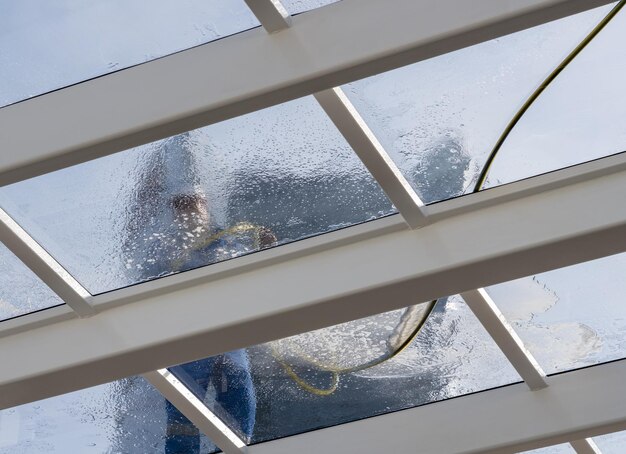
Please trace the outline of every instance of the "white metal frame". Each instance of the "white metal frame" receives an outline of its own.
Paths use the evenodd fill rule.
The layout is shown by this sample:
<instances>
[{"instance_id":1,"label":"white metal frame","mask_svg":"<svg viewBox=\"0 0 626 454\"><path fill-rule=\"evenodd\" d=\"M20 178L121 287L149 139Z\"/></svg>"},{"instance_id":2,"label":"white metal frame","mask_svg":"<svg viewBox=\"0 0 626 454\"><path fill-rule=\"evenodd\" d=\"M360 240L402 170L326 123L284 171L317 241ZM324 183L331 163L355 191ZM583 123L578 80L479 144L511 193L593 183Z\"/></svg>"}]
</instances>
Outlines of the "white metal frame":
<instances>
[{"instance_id":1,"label":"white metal frame","mask_svg":"<svg viewBox=\"0 0 626 454\"><path fill-rule=\"evenodd\" d=\"M90 302L92 298L91 294L83 287L51 256L7 214L4 210L0 209L0 241L29 268L51 289L79 316L83 317L93 315L94 309Z\"/></svg>"},{"instance_id":2,"label":"white metal frame","mask_svg":"<svg viewBox=\"0 0 626 454\"><path fill-rule=\"evenodd\" d=\"M141 373L226 452L245 452L245 444L163 367L456 293L462 296L532 391L512 386L252 447L250 453L306 451L307 439L315 449L346 452L387 451L397 445L400 453L414 449L412 436L420 434L420 452L511 452L569 440L578 453L599 453L590 436L626 427L626 406L617 388L626 374L626 361L547 378L482 286L626 251L626 213L616 210L626 189L626 153L430 206L425 207L337 85L610 2L606 0L534 0L524 1L480 0L470 5L461 0L347 0L292 19L278 0L245 0L266 30L254 30L1 109L0 130L3 148L13 152L0 154L0 184L10 183L312 93L399 210L405 221L392 217L223 263L96 296L92 296L3 211L0 215L0 239L68 305L0 323L0 409ZM500 417L507 401L519 414L508 419ZM277 279L285 283L278 291L262 285ZM453 438L440 433L448 427L462 428ZM379 449L373 437L379 430L387 435ZM243 63L254 70L254 78L239 69ZM140 81L146 90L127 90ZM593 215L580 216L580 206ZM194 72L180 71L193 63Z\"/></svg>"},{"instance_id":3,"label":"white metal frame","mask_svg":"<svg viewBox=\"0 0 626 454\"><path fill-rule=\"evenodd\" d=\"M167 369L160 370L144 373L143 377L147 380L171 403L206 435L226 454L242 454L248 452L245 442L234 432L179 380Z\"/></svg>"},{"instance_id":4,"label":"white metal frame","mask_svg":"<svg viewBox=\"0 0 626 454\"><path fill-rule=\"evenodd\" d=\"M315 93L315 98L368 170L372 175L411 228L418 228L428 223L424 204L397 167L350 101L339 87Z\"/></svg>"},{"instance_id":5,"label":"white metal frame","mask_svg":"<svg viewBox=\"0 0 626 454\"><path fill-rule=\"evenodd\" d=\"M298 255L298 244L282 246L292 257L213 279L212 273L236 264L240 259L93 297L99 313L91 318L67 320L4 337L0 345L0 363L11 366L0 370L0 406L12 405L239 348L444 296L458 293L620 252L626 251L626 212L613 209L622 203L622 194L626 193L626 170L510 201L450 215L416 230L406 229L372 237L338 247ZM594 215L580 216L579 206L589 206ZM464 197L467 203L481 199L481 193ZM26 362L15 356L16 351L33 360ZM328 236L350 235L350 228ZM281 286L267 286L266 282L281 282ZM51 351L41 350L40 345L50 346ZM448 201L437 205L443 211Z\"/></svg>"},{"instance_id":6,"label":"white metal frame","mask_svg":"<svg viewBox=\"0 0 626 454\"><path fill-rule=\"evenodd\" d=\"M317 454L321 452L340 452L344 454L383 453L456 454L508 454L605 434L626 429L626 395L623 391L626 361L620 361L549 377L549 387L538 391L530 391L525 384L517 384L448 400L281 439L248 447L250 454L284 454L296 452L300 454Z\"/></svg>"},{"instance_id":7,"label":"white metal frame","mask_svg":"<svg viewBox=\"0 0 626 454\"><path fill-rule=\"evenodd\" d=\"M292 27L270 35L262 29L251 30L205 46L198 47L0 109L0 144L5 152L0 155L0 184L6 184L92 159L330 88L361 78L435 56L611 2L606 0L475 0L470 3L464 0L344 0L292 18Z\"/></svg>"},{"instance_id":8,"label":"white metal frame","mask_svg":"<svg viewBox=\"0 0 626 454\"><path fill-rule=\"evenodd\" d=\"M573 449L575 450L577 454L601 454L601 451L593 440L589 438L584 439L571 441L570 443Z\"/></svg>"},{"instance_id":9,"label":"white metal frame","mask_svg":"<svg viewBox=\"0 0 626 454\"><path fill-rule=\"evenodd\" d=\"M279 0L245 0L248 6L268 33L273 33L288 28L291 24L291 17L285 8Z\"/></svg>"},{"instance_id":10,"label":"white metal frame","mask_svg":"<svg viewBox=\"0 0 626 454\"><path fill-rule=\"evenodd\" d=\"M546 375L534 357L524 346L522 341L491 298L483 288L460 293L461 296L501 350L531 390L538 390L547 387Z\"/></svg>"}]
</instances>

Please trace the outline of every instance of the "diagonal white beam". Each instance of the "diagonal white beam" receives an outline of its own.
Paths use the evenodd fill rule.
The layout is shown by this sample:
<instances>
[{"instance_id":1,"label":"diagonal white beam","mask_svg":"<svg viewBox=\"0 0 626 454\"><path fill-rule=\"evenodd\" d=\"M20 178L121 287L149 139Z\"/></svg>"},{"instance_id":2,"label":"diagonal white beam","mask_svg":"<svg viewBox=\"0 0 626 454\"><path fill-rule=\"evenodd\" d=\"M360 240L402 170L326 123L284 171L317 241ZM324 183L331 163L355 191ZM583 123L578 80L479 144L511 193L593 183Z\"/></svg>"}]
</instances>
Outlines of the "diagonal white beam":
<instances>
[{"instance_id":1,"label":"diagonal white beam","mask_svg":"<svg viewBox=\"0 0 626 454\"><path fill-rule=\"evenodd\" d=\"M376 417L250 446L249 454L316 454L320 452L338 452L343 454L382 453L461 454L511 454L626 429L626 395L623 391L623 384L626 377L626 359L549 377L550 387L531 393L524 384L517 384Z\"/></svg>"},{"instance_id":2,"label":"diagonal white beam","mask_svg":"<svg viewBox=\"0 0 626 454\"><path fill-rule=\"evenodd\" d=\"M570 442L572 447L576 452L578 454L602 454L600 450L594 441L590 438L583 439L577 440Z\"/></svg>"},{"instance_id":3,"label":"diagonal white beam","mask_svg":"<svg viewBox=\"0 0 626 454\"><path fill-rule=\"evenodd\" d=\"M419 228L427 223L426 207L370 129L340 87L336 87L315 94L315 98L326 113L376 180L411 228Z\"/></svg>"},{"instance_id":4,"label":"diagonal white beam","mask_svg":"<svg viewBox=\"0 0 626 454\"><path fill-rule=\"evenodd\" d=\"M318 247L307 250L308 240L94 297L100 313L87 319L65 320L1 338L0 349L0 407L6 407L217 354L243 347L469 290L613 254L626 251L626 211L620 209L626 189L626 171L621 171L534 194L528 186L530 180L463 197L462 207L455 200L438 203L439 221L417 230L389 230L394 218L376 221L312 239ZM500 193L509 198L516 187L522 187L522 198L485 206L485 200L495 201ZM565 174L576 178L576 167L533 179L549 186L547 181ZM580 206L590 207L588 215L580 216Z\"/></svg>"},{"instance_id":5,"label":"diagonal white beam","mask_svg":"<svg viewBox=\"0 0 626 454\"><path fill-rule=\"evenodd\" d=\"M246 3L251 10L268 33L273 33L288 28L291 24L291 17L284 6L282 4L280 0L245 0Z\"/></svg>"},{"instance_id":6,"label":"diagonal white beam","mask_svg":"<svg viewBox=\"0 0 626 454\"><path fill-rule=\"evenodd\" d=\"M344 0L292 18L294 26L269 36L264 29L256 29L0 109L0 186L65 167L313 93L381 72L435 56L612 2L608 0L473 0Z\"/></svg>"},{"instance_id":7,"label":"diagonal white beam","mask_svg":"<svg viewBox=\"0 0 626 454\"><path fill-rule=\"evenodd\" d=\"M525 347L522 341L487 292L482 288L461 293L461 296L477 318L531 390L543 389L547 386L545 373L532 355Z\"/></svg>"},{"instance_id":8,"label":"diagonal white beam","mask_svg":"<svg viewBox=\"0 0 626 454\"><path fill-rule=\"evenodd\" d=\"M0 241L28 267L36 275L71 308L81 317L92 316L96 312L90 302L93 296L81 285L49 254L2 209L0 209Z\"/></svg>"},{"instance_id":9,"label":"diagonal white beam","mask_svg":"<svg viewBox=\"0 0 626 454\"><path fill-rule=\"evenodd\" d=\"M245 443L198 398L181 382L170 372L166 369L162 369L143 374L143 377L147 380L173 405L226 454L241 454L247 452Z\"/></svg>"}]
</instances>

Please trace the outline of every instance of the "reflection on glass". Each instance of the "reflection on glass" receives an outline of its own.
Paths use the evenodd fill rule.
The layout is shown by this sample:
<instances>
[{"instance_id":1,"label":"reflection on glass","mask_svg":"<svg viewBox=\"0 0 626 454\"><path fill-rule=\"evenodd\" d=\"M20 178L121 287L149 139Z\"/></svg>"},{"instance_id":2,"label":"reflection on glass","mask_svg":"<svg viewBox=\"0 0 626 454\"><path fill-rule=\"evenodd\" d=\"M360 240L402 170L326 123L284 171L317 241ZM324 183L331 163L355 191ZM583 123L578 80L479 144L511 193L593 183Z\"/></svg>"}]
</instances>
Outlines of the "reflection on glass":
<instances>
[{"instance_id":1,"label":"reflection on glass","mask_svg":"<svg viewBox=\"0 0 626 454\"><path fill-rule=\"evenodd\" d=\"M525 451L520 454L575 454L574 449L567 443L564 444L556 445L529 451Z\"/></svg>"},{"instance_id":2,"label":"reflection on glass","mask_svg":"<svg viewBox=\"0 0 626 454\"><path fill-rule=\"evenodd\" d=\"M0 321L63 304L63 301L44 284L15 256L0 242Z\"/></svg>"},{"instance_id":3,"label":"reflection on glass","mask_svg":"<svg viewBox=\"0 0 626 454\"><path fill-rule=\"evenodd\" d=\"M609 11L607 6L477 45L352 83L343 87L349 97L415 190L425 202L430 203L457 196L471 191L492 147L514 113L537 86L564 57L593 27ZM523 159L512 153L507 165L515 171L523 167L520 163ZM599 103L594 115L604 110ZM597 114L597 121L609 118ZM545 153L541 157L540 162L545 162ZM621 41L617 40L614 47L618 47ZM579 87L573 90L578 96Z\"/></svg>"},{"instance_id":4,"label":"reflection on glass","mask_svg":"<svg viewBox=\"0 0 626 454\"><path fill-rule=\"evenodd\" d=\"M177 374L189 376L186 382L213 411L236 428L254 425L250 442L256 443L428 403L512 383L521 380L506 359L460 298L456 296L438 301L432 312L429 304L419 305L407 310L398 310L273 342L199 361L171 369ZM253 405L250 401L251 395L257 400ZM422 327L423 319L431 313ZM238 409L232 402L239 402Z\"/></svg>"},{"instance_id":5,"label":"reflection on glass","mask_svg":"<svg viewBox=\"0 0 626 454\"><path fill-rule=\"evenodd\" d=\"M626 116L626 91L622 82L626 77L626 50L621 44L626 38L626 13L622 10L610 22L546 89L532 105L513 129L494 160L486 187L494 186L617 153L626 150L626 131L620 119Z\"/></svg>"},{"instance_id":6,"label":"reflection on glass","mask_svg":"<svg viewBox=\"0 0 626 454\"><path fill-rule=\"evenodd\" d=\"M341 0L282 0L282 2L285 7L290 14L297 14L331 4Z\"/></svg>"},{"instance_id":7,"label":"reflection on glass","mask_svg":"<svg viewBox=\"0 0 626 454\"><path fill-rule=\"evenodd\" d=\"M159 453L171 454L185 452L178 449L189 434L198 434L197 429L186 419L177 426L168 426L166 422L166 401L157 391L139 376L107 384L0 411L0 454L55 453L61 454L74 453ZM218 451L206 437L200 436L201 453L213 453Z\"/></svg>"},{"instance_id":8,"label":"reflection on glass","mask_svg":"<svg viewBox=\"0 0 626 454\"><path fill-rule=\"evenodd\" d=\"M287 243L394 213L392 205L342 137L312 98L304 98L84 164L22 182L0 189L0 204L80 282L92 293L98 293L237 256L270 246Z\"/></svg>"},{"instance_id":9,"label":"reflection on glass","mask_svg":"<svg viewBox=\"0 0 626 454\"><path fill-rule=\"evenodd\" d=\"M626 281L623 277L626 266L626 254L621 254L489 287L487 290L504 314L512 323L525 344L547 373L554 373L605 362L626 357L626 307L623 300L626 293Z\"/></svg>"},{"instance_id":10,"label":"reflection on glass","mask_svg":"<svg viewBox=\"0 0 626 454\"><path fill-rule=\"evenodd\" d=\"M623 431L614 433L596 437L592 438L600 450L602 454L623 454L626 443L626 431Z\"/></svg>"},{"instance_id":11,"label":"reflection on glass","mask_svg":"<svg viewBox=\"0 0 626 454\"><path fill-rule=\"evenodd\" d=\"M35 0L0 0L0 66L2 73L0 80L0 107L4 105L150 60L257 26L258 22L242 0L181 0L177 1L159 0L57 0L53 1Z\"/></svg>"}]
</instances>

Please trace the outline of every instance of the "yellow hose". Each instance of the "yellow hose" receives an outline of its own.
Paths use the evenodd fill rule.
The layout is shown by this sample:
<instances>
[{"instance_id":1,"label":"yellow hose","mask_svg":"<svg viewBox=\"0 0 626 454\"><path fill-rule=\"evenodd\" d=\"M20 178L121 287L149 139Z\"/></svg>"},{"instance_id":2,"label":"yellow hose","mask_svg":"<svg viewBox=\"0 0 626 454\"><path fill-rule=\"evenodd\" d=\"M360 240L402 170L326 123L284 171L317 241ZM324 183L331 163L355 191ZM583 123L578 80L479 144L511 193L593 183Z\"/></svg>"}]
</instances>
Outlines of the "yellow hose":
<instances>
[{"instance_id":1,"label":"yellow hose","mask_svg":"<svg viewBox=\"0 0 626 454\"><path fill-rule=\"evenodd\" d=\"M602 20L567 56L548 76L535 90L516 113L507 125L492 149L475 185L473 193L481 190L485 182L494 160L497 154L515 126L532 105L544 91L557 77L605 27L619 12L626 2L626 0L621 0Z\"/></svg>"},{"instance_id":2,"label":"yellow hose","mask_svg":"<svg viewBox=\"0 0 626 454\"><path fill-rule=\"evenodd\" d=\"M411 334L398 348L387 355L384 355L377 359L361 365L347 368L334 368L325 366L306 358L304 359L315 367L323 371L330 372L333 378L332 385L328 388L317 388L307 382L298 375L277 350L274 345L271 345L271 351L274 358L283 368L288 375L304 390L319 396L327 396L335 392L338 387L340 380L340 375L350 373L361 371L374 367L394 358L404 351L414 340L417 336L435 307L436 299L426 304L430 305L427 310L427 314L416 327Z\"/></svg>"},{"instance_id":3,"label":"yellow hose","mask_svg":"<svg viewBox=\"0 0 626 454\"><path fill-rule=\"evenodd\" d=\"M474 192L481 191L490 169L497 154L515 126L531 106L545 90L557 77L606 26L617 14L626 3L626 0L621 0L603 19L567 56L548 76L535 90L516 113L510 121L492 149L475 185ZM308 359L309 362L319 369L332 373L333 381L331 386L326 389L316 388L298 376L291 366L282 358L276 348L272 346L272 353L275 359L281 364L288 375L303 389L316 395L325 396L332 394L338 387L340 374L361 371L383 363L397 356L410 345L419 333L428 316L425 316L421 323L398 349L389 354L367 364L350 368L329 368ZM429 310L428 315L433 311L435 300Z\"/></svg>"}]
</instances>

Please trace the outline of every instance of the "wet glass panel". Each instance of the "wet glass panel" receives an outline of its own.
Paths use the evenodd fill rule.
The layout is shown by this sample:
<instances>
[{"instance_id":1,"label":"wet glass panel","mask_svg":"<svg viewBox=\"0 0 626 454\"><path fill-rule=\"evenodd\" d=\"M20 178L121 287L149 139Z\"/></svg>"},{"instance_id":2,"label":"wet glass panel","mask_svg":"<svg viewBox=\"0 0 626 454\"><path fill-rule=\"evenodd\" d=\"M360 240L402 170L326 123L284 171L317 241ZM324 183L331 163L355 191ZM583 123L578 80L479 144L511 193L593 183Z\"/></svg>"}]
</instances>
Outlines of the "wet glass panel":
<instances>
[{"instance_id":1,"label":"wet glass panel","mask_svg":"<svg viewBox=\"0 0 626 454\"><path fill-rule=\"evenodd\" d=\"M235 257L267 247L283 244L395 213L394 209L369 173L313 98L303 98L77 166L18 183L0 189L0 204L82 284L93 294Z\"/></svg>"},{"instance_id":2,"label":"wet glass panel","mask_svg":"<svg viewBox=\"0 0 626 454\"><path fill-rule=\"evenodd\" d=\"M494 160L486 187L491 187L614 154L626 150L626 131L621 120L626 117L626 91L623 82L626 77L626 49L622 44L626 38L626 11L622 10L547 88L525 114L512 131Z\"/></svg>"},{"instance_id":3,"label":"wet glass panel","mask_svg":"<svg viewBox=\"0 0 626 454\"><path fill-rule=\"evenodd\" d=\"M251 370L249 357L245 350L238 350L169 368L174 375L219 418L245 442L249 442L252 436L255 424L257 403ZM174 423L183 415L172 407L167 415L168 424Z\"/></svg>"},{"instance_id":4,"label":"wet glass panel","mask_svg":"<svg viewBox=\"0 0 626 454\"><path fill-rule=\"evenodd\" d=\"M290 14L297 14L331 4L341 0L282 0L282 2L285 7Z\"/></svg>"},{"instance_id":5,"label":"wet glass panel","mask_svg":"<svg viewBox=\"0 0 626 454\"><path fill-rule=\"evenodd\" d=\"M521 381L515 371L461 299L457 296L440 300L435 304L423 304L350 322L172 368L175 374L188 374L187 384L213 411L255 443L425 404Z\"/></svg>"},{"instance_id":6,"label":"wet glass panel","mask_svg":"<svg viewBox=\"0 0 626 454\"><path fill-rule=\"evenodd\" d=\"M596 437L593 437L594 442L596 443L602 454L622 454L626 446L626 431L623 431Z\"/></svg>"},{"instance_id":7,"label":"wet glass panel","mask_svg":"<svg viewBox=\"0 0 626 454\"><path fill-rule=\"evenodd\" d=\"M493 146L515 112L538 85L551 71L584 37L607 12L609 7L604 7L480 44L343 86L344 90L409 182L425 202L431 203L471 192ZM509 165L518 169L521 157ZM603 111L602 104L596 104L599 113ZM606 115L597 116L606 120Z\"/></svg>"},{"instance_id":8,"label":"wet glass panel","mask_svg":"<svg viewBox=\"0 0 626 454\"><path fill-rule=\"evenodd\" d=\"M150 60L257 26L258 22L242 0L54 0L0 0L0 107L5 105Z\"/></svg>"},{"instance_id":9,"label":"wet glass panel","mask_svg":"<svg viewBox=\"0 0 626 454\"><path fill-rule=\"evenodd\" d=\"M575 454L575 450L568 443L564 443L566 444L555 445L543 448L528 451L524 451L524 452L520 454Z\"/></svg>"},{"instance_id":10,"label":"wet glass panel","mask_svg":"<svg viewBox=\"0 0 626 454\"><path fill-rule=\"evenodd\" d=\"M626 305L623 300L626 293L626 280L623 275L626 268L626 254L620 254L490 287L487 290L506 317L510 320L527 347L548 374L570 370L626 357Z\"/></svg>"},{"instance_id":11,"label":"wet glass panel","mask_svg":"<svg viewBox=\"0 0 626 454\"><path fill-rule=\"evenodd\" d=\"M218 452L215 446L187 420L167 425L168 403L150 384L140 377L133 377L107 384L0 411L0 454L56 453L60 454L73 453L120 453L171 453L194 452L191 448L199 447L203 454Z\"/></svg>"},{"instance_id":12,"label":"wet glass panel","mask_svg":"<svg viewBox=\"0 0 626 454\"><path fill-rule=\"evenodd\" d=\"M63 304L62 300L54 293L29 269L0 242L0 321L5 320Z\"/></svg>"}]
</instances>

